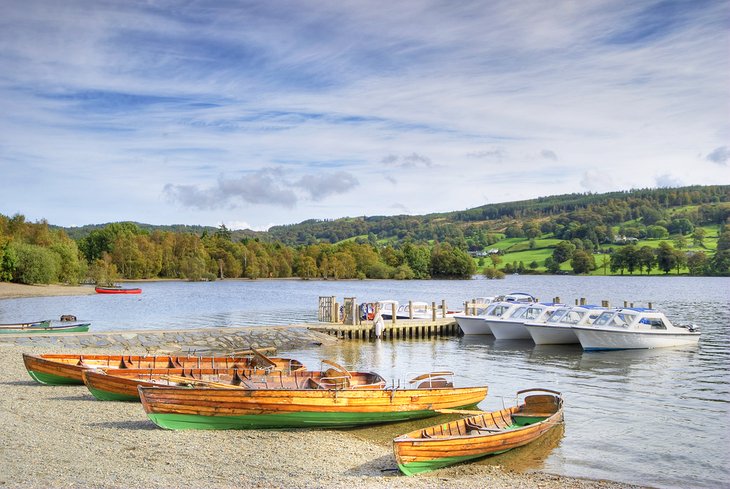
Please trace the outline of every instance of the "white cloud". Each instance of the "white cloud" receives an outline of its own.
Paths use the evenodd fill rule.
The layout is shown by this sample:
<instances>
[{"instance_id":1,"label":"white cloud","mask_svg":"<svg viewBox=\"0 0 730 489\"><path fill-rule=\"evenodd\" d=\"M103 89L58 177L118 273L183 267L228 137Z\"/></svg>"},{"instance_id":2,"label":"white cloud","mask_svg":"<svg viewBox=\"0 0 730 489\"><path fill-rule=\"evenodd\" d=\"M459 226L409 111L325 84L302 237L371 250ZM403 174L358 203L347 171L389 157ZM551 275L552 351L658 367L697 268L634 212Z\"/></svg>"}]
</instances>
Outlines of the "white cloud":
<instances>
[{"instance_id":1,"label":"white cloud","mask_svg":"<svg viewBox=\"0 0 730 489\"><path fill-rule=\"evenodd\" d=\"M133 2L10 0L3 3L0 60L0 193L0 214L18 212L56 224L106 222L121 219L212 225L240 220L241 211L255 206L257 212L245 218L253 227L351 215L391 214L396 209L425 213L467 208L484 203L485 184L501 182L486 194L495 202L586 190L595 192L652 186L668 181L702 184L730 182L727 109L730 68L724 25L728 9L720 2L686 2L666 10L663 2L566 2L548 5L507 2L390 2L301 4L272 2L251 7L237 2L217 4L214 9L192 1L180 9L161 9ZM58 188L96 202L125 201L125 206L82 206L59 197ZM433 189L449 189L433 199Z\"/></svg>"},{"instance_id":2,"label":"white cloud","mask_svg":"<svg viewBox=\"0 0 730 489\"><path fill-rule=\"evenodd\" d=\"M730 158L730 149L726 146L718 147L708 154L705 159L714 163L721 165L726 166Z\"/></svg>"}]
</instances>

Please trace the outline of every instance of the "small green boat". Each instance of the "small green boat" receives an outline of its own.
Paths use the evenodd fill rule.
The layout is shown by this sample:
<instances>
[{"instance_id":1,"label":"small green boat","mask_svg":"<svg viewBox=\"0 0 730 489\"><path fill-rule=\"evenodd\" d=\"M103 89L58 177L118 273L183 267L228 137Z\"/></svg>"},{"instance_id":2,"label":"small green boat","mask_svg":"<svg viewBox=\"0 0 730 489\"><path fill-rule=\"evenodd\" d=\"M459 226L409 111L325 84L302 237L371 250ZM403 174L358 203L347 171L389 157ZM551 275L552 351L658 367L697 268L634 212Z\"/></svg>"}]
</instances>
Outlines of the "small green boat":
<instances>
[{"instance_id":1,"label":"small green boat","mask_svg":"<svg viewBox=\"0 0 730 489\"><path fill-rule=\"evenodd\" d=\"M68 324L52 325L50 320L29 323L5 324L0 326L0 334L38 334L61 333L71 333L88 332L90 327L90 323L78 323Z\"/></svg>"}]
</instances>

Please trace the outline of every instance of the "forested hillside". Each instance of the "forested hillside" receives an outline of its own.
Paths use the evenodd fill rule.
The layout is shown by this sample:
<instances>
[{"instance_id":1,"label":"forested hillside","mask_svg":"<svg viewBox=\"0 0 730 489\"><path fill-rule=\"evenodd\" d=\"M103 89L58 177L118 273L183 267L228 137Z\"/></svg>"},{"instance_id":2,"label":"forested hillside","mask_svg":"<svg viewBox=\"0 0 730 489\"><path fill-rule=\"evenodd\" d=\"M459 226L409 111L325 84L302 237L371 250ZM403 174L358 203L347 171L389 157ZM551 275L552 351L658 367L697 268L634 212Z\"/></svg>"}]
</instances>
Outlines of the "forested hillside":
<instances>
[{"instance_id":1,"label":"forested hillside","mask_svg":"<svg viewBox=\"0 0 730 489\"><path fill-rule=\"evenodd\" d=\"M730 275L730 185L666 189L651 189L601 194L573 194L499 204L491 204L468 210L421 216L350 217L334 220L311 220L292 225L272 227L268 232L241 231L189 225L163 226L128 222L104 224L65 229L40 222L27 222L23 215L0 216L0 280L24 283L108 283L120 279L166 278L200 280L227 278L374 278L423 279L435 277L465 278L479 272L495 279L507 273L568 273L591 274L678 273L698 275Z\"/></svg>"}]
</instances>

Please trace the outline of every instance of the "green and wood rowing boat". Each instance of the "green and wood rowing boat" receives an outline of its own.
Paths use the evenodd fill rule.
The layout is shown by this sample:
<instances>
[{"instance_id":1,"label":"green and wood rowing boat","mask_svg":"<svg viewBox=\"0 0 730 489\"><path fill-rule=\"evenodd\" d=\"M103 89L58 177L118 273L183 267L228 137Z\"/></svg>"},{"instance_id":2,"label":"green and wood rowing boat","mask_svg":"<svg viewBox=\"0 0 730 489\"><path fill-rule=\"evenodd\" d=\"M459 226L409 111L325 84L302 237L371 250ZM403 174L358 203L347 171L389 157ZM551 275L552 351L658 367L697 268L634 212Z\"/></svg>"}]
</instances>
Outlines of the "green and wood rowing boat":
<instances>
[{"instance_id":1,"label":"green and wood rowing boat","mask_svg":"<svg viewBox=\"0 0 730 489\"><path fill-rule=\"evenodd\" d=\"M140 355L66 354L45 354L39 355L23 354L23 361L30 376L39 383L51 385L83 384L82 374L83 370L98 368L112 369L186 368L228 368L280 370L288 372L305 368L302 363L293 359L268 357L253 349L250 353L243 352L235 356L200 356Z\"/></svg>"},{"instance_id":2,"label":"green and wood rowing boat","mask_svg":"<svg viewBox=\"0 0 730 489\"><path fill-rule=\"evenodd\" d=\"M166 368L162 369L89 369L82 373L84 383L92 394L99 400L140 401L138 387L169 386L238 388L249 389L296 389L311 385L323 388L331 388L340 387L382 389L385 385L385 380L377 374L372 373L350 372L346 375L335 369L320 371L296 370L291 372L273 371L258 369L221 369Z\"/></svg>"},{"instance_id":3,"label":"green and wood rowing boat","mask_svg":"<svg viewBox=\"0 0 730 489\"><path fill-rule=\"evenodd\" d=\"M16 325L4 325L0 326L0 334L39 334L62 333L71 333L88 332L91 323L79 323L54 325L49 321L42 321L35 323L28 323Z\"/></svg>"},{"instance_id":4,"label":"green and wood rowing boat","mask_svg":"<svg viewBox=\"0 0 730 489\"><path fill-rule=\"evenodd\" d=\"M399 468L404 474L409 475L425 472L495 454L501 453L532 442L563 421L563 400L560 393L546 389L535 389L518 391L516 405L498 411L475 414L468 417L410 432L396 437L393 441L394 454ZM521 396L525 396L524 401L520 402Z\"/></svg>"},{"instance_id":5,"label":"green and wood rowing boat","mask_svg":"<svg viewBox=\"0 0 730 489\"><path fill-rule=\"evenodd\" d=\"M140 399L147 415L158 426L168 429L239 429L325 427L348 427L423 418L436 415L438 409L473 407L487 396L487 386L458 388L448 385L437 387L422 384L413 388L391 387L359 388L355 385L346 385L324 388L313 383L308 383L297 388L267 388L255 389L211 387L139 387Z\"/></svg>"}]
</instances>

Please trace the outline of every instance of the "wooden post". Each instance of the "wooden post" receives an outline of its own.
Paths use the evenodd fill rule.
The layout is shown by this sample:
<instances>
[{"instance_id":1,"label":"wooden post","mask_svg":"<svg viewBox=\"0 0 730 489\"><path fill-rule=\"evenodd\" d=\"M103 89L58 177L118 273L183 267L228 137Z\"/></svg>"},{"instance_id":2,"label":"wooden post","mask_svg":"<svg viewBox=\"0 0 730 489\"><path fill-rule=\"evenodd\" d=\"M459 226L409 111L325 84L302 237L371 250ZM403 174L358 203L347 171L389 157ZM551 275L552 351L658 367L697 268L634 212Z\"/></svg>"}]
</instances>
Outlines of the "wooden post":
<instances>
[{"instance_id":1,"label":"wooden post","mask_svg":"<svg viewBox=\"0 0 730 489\"><path fill-rule=\"evenodd\" d=\"M580 305L585 305L586 303L586 298L580 298Z\"/></svg>"},{"instance_id":2,"label":"wooden post","mask_svg":"<svg viewBox=\"0 0 730 489\"><path fill-rule=\"evenodd\" d=\"M396 307L395 303L391 303L391 321L395 326L396 320Z\"/></svg>"},{"instance_id":3,"label":"wooden post","mask_svg":"<svg viewBox=\"0 0 730 489\"><path fill-rule=\"evenodd\" d=\"M607 300L602 300L602 304L601 302L602 307L607 308L609 307L609 301Z\"/></svg>"},{"instance_id":4,"label":"wooden post","mask_svg":"<svg viewBox=\"0 0 730 489\"><path fill-rule=\"evenodd\" d=\"M413 304L412 300L409 300L409 305L408 303L409 311L409 319L413 319Z\"/></svg>"},{"instance_id":5,"label":"wooden post","mask_svg":"<svg viewBox=\"0 0 730 489\"><path fill-rule=\"evenodd\" d=\"M653 309L652 304L652 302L648 302L648 307L649 309Z\"/></svg>"},{"instance_id":6,"label":"wooden post","mask_svg":"<svg viewBox=\"0 0 730 489\"><path fill-rule=\"evenodd\" d=\"M432 321L435 321L437 316L436 305L435 301L432 301L431 306L432 304Z\"/></svg>"},{"instance_id":7,"label":"wooden post","mask_svg":"<svg viewBox=\"0 0 730 489\"><path fill-rule=\"evenodd\" d=\"M464 307L465 315L470 315L469 310L469 302L467 301L464 302Z\"/></svg>"},{"instance_id":8,"label":"wooden post","mask_svg":"<svg viewBox=\"0 0 730 489\"><path fill-rule=\"evenodd\" d=\"M558 296L557 298L556 296L554 302L559 303L560 303L560 297Z\"/></svg>"},{"instance_id":9,"label":"wooden post","mask_svg":"<svg viewBox=\"0 0 730 489\"><path fill-rule=\"evenodd\" d=\"M623 306L624 308L628 307L628 302L626 301L624 301L624 305Z\"/></svg>"},{"instance_id":10,"label":"wooden post","mask_svg":"<svg viewBox=\"0 0 730 489\"><path fill-rule=\"evenodd\" d=\"M339 304L336 302L334 302L334 312L332 316L333 320L333 322L338 323L340 322L339 315Z\"/></svg>"},{"instance_id":11,"label":"wooden post","mask_svg":"<svg viewBox=\"0 0 730 489\"><path fill-rule=\"evenodd\" d=\"M442 305L441 303L442 311L442 318L445 318L446 316L447 311L446 308L446 301L442 299Z\"/></svg>"}]
</instances>

